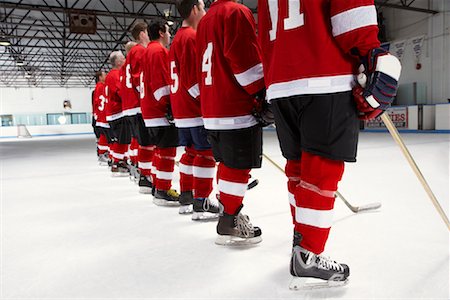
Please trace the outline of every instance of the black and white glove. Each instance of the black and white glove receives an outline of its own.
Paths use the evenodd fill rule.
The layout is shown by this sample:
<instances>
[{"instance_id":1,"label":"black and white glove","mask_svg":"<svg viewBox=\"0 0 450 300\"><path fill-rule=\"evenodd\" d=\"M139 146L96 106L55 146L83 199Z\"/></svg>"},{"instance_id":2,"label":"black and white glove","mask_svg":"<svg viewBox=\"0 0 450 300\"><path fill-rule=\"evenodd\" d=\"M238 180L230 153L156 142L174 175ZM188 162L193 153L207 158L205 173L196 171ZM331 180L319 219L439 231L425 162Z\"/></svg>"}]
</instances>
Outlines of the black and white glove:
<instances>
[{"instance_id":1,"label":"black and white glove","mask_svg":"<svg viewBox=\"0 0 450 300\"><path fill-rule=\"evenodd\" d=\"M362 59L362 64L360 68L360 73L357 78L359 85L353 89L353 95L360 113L359 118L363 120L368 120L376 118L390 107L397 93L398 87L398 82L401 71L401 65L398 59L382 48L376 48L371 50L367 56Z\"/></svg>"}]
</instances>

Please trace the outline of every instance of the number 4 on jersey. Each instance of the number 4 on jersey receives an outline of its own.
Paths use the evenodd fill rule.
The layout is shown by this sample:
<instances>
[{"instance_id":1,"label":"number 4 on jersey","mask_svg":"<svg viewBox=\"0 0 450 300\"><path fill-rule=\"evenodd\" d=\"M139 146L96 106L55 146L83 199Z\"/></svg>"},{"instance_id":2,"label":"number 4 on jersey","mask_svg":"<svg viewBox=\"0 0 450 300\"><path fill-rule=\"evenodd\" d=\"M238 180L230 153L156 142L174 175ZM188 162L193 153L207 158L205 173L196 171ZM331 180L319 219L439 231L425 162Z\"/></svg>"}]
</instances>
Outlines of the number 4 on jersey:
<instances>
[{"instance_id":1,"label":"number 4 on jersey","mask_svg":"<svg viewBox=\"0 0 450 300\"><path fill-rule=\"evenodd\" d=\"M304 25L304 14L300 12L301 7L300 0L288 0L288 17L283 20L283 30L289 30L294 29L300 27ZM268 0L269 11L272 25L272 29L269 32L271 42L276 39L277 34L278 14L279 8L278 4L278 0Z\"/></svg>"},{"instance_id":2,"label":"number 4 on jersey","mask_svg":"<svg viewBox=\"0 0 450 300\"><path fill-rule=\"evenodd\" d=\"M202 72L206 72L205 83L205 85L212 85L212 76L211 72L212 68L212 62L211 60L212 56L213 46L212 42L209 42L205 51L203 55L202 66Z\"/></svg>"}]
</instances>

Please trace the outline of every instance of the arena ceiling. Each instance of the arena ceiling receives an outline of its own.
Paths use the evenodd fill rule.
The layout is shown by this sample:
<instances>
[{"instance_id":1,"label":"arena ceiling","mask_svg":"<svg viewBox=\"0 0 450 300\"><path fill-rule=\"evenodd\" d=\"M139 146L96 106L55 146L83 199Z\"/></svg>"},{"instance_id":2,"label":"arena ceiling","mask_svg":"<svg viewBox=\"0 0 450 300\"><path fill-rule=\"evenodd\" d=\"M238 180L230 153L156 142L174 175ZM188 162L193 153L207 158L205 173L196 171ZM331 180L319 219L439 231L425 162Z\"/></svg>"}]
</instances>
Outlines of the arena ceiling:
<instances>
[{"instance_id":1,"label":"arena ceiling","mask_svg":"<svg viewBox=\"0 0 450 300\"><path fill-rule=\"evenodd\" d=\"M145 20L149 22L156 18L163 18L174 23L171 30L175 31L180 25L180 18L174 5L176 0L22 0L17 1L0 1L0 86L7 87L33 86L42 87L83 87L94 86L94 72L101 69L108 69L107 58L111 51L122 49L123 44L130 40L129 29L136 20ZM377 6L411 10L426 13L438 13L429 8L429 1L421 0L375 0ZM244 4L248 6L255 12L257 0L244 0ZM206 0L207 7L213 0Z\"/></svg>"}]
</instances>

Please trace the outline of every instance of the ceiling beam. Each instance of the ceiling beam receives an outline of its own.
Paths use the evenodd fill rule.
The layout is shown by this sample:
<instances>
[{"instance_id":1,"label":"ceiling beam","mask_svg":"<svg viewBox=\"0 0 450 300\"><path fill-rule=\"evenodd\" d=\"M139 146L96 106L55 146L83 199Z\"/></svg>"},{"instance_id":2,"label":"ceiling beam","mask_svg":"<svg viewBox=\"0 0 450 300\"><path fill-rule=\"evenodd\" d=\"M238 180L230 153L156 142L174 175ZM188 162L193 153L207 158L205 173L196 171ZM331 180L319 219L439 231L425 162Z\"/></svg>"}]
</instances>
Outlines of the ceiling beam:
<instances>
[{"instance_id":1,"label":"ceiling beam","mask_svg":"<svg viewBox=\"0 0 450 300\"><path fill-rule=\"evenodd\" d=\"M405 10L418 12L432 14L436 14L440 13L439 11L428 9L415 7L411 6L412 2L408 5L397 4L389 3L388 1L384 0L375 0L375 5L379 7L387 7L396 9L400 9Z\"/></svg>"}]
</instances>

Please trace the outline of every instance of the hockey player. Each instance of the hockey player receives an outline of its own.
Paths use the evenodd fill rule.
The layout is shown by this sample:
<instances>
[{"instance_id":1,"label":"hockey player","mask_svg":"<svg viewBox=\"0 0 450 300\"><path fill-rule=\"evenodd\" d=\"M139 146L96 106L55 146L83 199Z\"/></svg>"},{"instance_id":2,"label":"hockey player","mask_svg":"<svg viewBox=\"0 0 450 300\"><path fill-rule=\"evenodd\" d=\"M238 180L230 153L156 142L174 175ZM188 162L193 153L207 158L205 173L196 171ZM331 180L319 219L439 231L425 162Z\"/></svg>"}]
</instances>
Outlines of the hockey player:
<instances>
[{"instance_id":1,"label":"hockey player","mask_svg":"<svg viewBox=\"0 0 450 300\"><path fill-rule=\"evenodd\" d=\"M361 118L371 118L377 116L390 106L396 93L401 66L397 59L379 47L377 20L377 15L373 0L302 0L292 4L286 0L276 1L258 0L258 34L263 50L263 61L268 100L272 102L277 132L283 155L287 160L285 170L294 225L294 241L290 269L293 279L290 287L294 289L307 286L310 278L315 278L322 282L310 284L314 286L344 285L349 277L349 267L321 255L324 250L331 226L335 194L344 171L344 162L355 162L359 127L357 107L361 109ZM359 89L358 97L352 97L352 89L355 85L355 77L362 62L370 82L366 89Z\"/></svg>"},{"instance_id":2,"label":"hockey player","mask_svg":"<svg viewBox=\"0 0 450 300\"><path fill-rule=\"evenodd\" d=\"M140 84L141 84L142 68L143 56L149 43L148 26L146 22L137 22L131 30L131 34L137 43L129 52L126 59L125 88L123 94L124 100L124 112L128 117L131 127L133 136L137 138L139 146L138 155L138 166L140 174L139 185L140 192L146 194L151 194L153 189L152 180L152 161L154 148L142 117L140 95L142 91Z\"/></svg>"},{"instance_id":3,"label":"hockey player","mask_svg":"<svg viewBox=\"0 0 450 300\"><path fill-rule=\"evenodd\" d=\"M126 119L126 125L129 131L129 140L127 140L129 145L128 152L129 162L128 166L130 171L130 179L138 183L140 178L140 175L138 169L138 151L139 145L136 137L133 136L130 123L129 124L128 116L124 116ZM127 88L126 73L127 64L125 63L122 67L120 71L121 92L122 102L122 110L124 106L125 98L128 98L130 91L134 94L133 90ZM127 55L133 47L137 45L137 42L130 41L125 44L125 55Z\"/></svg>"},{"instance_id":4,"label":"hockey player","mask_svg":"<svg viewBox=\"0 0 450 300\"><path fill-rule=\"evenodd\" d=\"M107 165L109 158L109 151L108 140L107 136L109 135L108 131L110 127L106 120L105 109L105 103L106 99L105 94L105 83L106 73L102 71L97 71L95 77L96 75L96 85L95 89L93 93L93 108L95 124L96 136L98 135L97 146L98 160L100 165Z\"/></svg>"},{"instance_id":5,"label":"hockey player","mask_svg":"<svg viewBox=\"0 0 450 300\"><path fill-rule=\"evenodd\" d=\"M218 0L212 4L208 12L199 23L196 36L200 94L202 115L215 158L219 162L217 174L220 200L224 210L218 221L216 243L221 245L240 244L254 244L261 241L261 230L250 223L249 218L241 213L243 199L247 188L250 169L261 167L262 147L262 130L252 113L254 107L255 95L264 89L263 72L260 57L260 49L257 43L255 32L255 24L252 13L247 7L230 0Z\"/></svg>"},{"instance_id":6,"label":"hockey player","mask_svg":"<svg viewBox=\"0 0 450 300\"><path fill-rule=\"evenodd\" d=\"M111 169L112 175L120 177L129 175L126 160L126 154L128 150L128 144L131 138L128 126L122 112L122 100L120 94L120 89L121 85L120 80L120 70L125 62L125 58L121 51L115 51L110 54L109 61L113 69L108 74L105 80L105 94L107 99L106 110L106 118L111 128L115 141L113 145L112 153L113 163Z\"/></svg>"},{"instance_id":7,"label":"hockey player","mask_svg":"<svg viewBox=\"0 0 450 300\"><path fill-rule=\"evenodd\" d=\"M183 19L182 27L178 31L174 38L169 52L171 79L171 105L175 123L178 130L180 145L185 146L185 151L180 160L180 213L187 213L192 212L191 206L193 203L193 220L211 220L218 219L219 207L209 200L209 196L213 189L212 184L214 176L216 163L203 125L203 121L200 108L199 89L197 82L195 36L198 23L205 14L203 0L182 0L177 2L177 9Z\"/></svg>"},{"instance_id":8,"label":"hockey player","mask_svg":"<svg viewBox=\"0 0 450 300\"><path fill-rule=\"evenodd\" d=\"M143 58L143 65L141 81L141 101L142 115L150 137L153 143L156 147L153 157L152 164L156 171L154 183L155 188L154 201L155 205L170 206L178 206L179 194L171 188L178 138L176 127L169 123L170 119L170 82L168 52L166 48L170 42L170 35L168 25L161 21L155 21L149 27L149 36L151 41L148 45Z\"/></svg>"}]
</instances>

